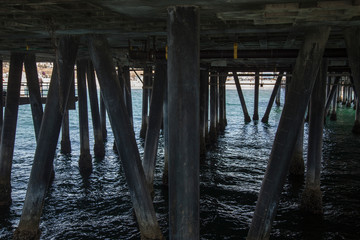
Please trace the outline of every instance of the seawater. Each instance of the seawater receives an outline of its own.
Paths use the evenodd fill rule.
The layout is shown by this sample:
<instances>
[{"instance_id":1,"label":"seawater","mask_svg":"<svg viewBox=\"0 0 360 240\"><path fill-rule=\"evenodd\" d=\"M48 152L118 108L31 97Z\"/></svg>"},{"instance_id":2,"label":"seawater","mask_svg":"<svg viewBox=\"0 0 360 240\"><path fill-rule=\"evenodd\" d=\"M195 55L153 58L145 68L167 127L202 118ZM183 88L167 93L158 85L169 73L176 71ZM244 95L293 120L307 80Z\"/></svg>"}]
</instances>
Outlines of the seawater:
<instances>
[{"instance_id":1,"label":"seawater","mask_svg":"<svg viewBox=\"0 0 360 240\"><path fill-rule=\"evenodd\" d=\"M244 123L239 99L236 90L227 90L227 116L228 124L224 133L219 136L217 143L209 148L205 162L201 164L200 177L201 181L200 190L201 239L245 239L253 214L277 127L281 114L282 107L273 106L268 125L259 122ZM113 150L114 139L109 122L107 126L108 136L106 147L106 155L103 160L93 159L93 172L89 179L85 180L79 175L78 162L80 151L79 144L78 111L70 111L70 127L72 147L72 155L62 155L58 147L54 162L55 170L55 179L47 193L40 226L42 232L41 239L140 239L121 162ZM360 202L358 196L360 189L360 137L354 135L350 132L354 121L354 110L340 106L338 110L338 118L336 122L327 121L324 134L321 186L323 193L324 216L319 218L303 215L299 209L300 198L304 185L304 181L286 181L280 200L279 206L272 230L271 239L359 239L360 227ZM11 239L12 234L19 222L36 145L32 122L30 105L19 106L19 113L12 172L12 206L0 217L0 239ZM168 205L167 190L162 187L163 151L163 139L161 135L159 144L155 182L155 193L154 204L163 234L168 237ZM138 138L141 124L141 90L132 90L134 114L134 129L141 157L143 154L144 141ZM265 111L272 90L260 88L259 111L260 119ZM243 90L250 115L252 116L254 93L253 89ZM308 124L305 123L304 156L306 162ZM91 117L89 112L90 141L91 151L94 143L92 130Z\"/></svg>"}]
</instances>

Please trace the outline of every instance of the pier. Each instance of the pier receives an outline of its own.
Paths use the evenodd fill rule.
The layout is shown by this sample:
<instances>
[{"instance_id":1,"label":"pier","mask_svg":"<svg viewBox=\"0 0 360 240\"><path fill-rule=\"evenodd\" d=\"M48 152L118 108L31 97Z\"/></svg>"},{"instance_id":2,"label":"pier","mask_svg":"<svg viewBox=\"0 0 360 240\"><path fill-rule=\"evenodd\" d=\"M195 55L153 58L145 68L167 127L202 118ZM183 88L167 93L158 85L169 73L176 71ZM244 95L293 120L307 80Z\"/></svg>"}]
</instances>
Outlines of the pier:
<instances>
[{"instance_id":1,"label":"pier","mask_svg":"<svg viewBox=\"0 0 360 240\"><path fill-rule=\"evenodd\" d=\"M271 150L266 156L266 168L256 189L256 199L247 214L251 214L251 221L247 223L246 240L270 239L286 181L299 182L302 187L298 209L304 214L320 219L324 213L321 185L324 132L327 125L337 121L340 105L355 114L352 131L356 140L359 132L360 60L360 1L221 1L208 2L194 1L188 6L176 1L170 5L165 1L146 3L142 1L65 1L49 0L45 1L15 1L2 3L0 14L0 67L3 80L0 89L1 96L0 183L0 214L6 216L12 207L14 174L27 174L29 178L18 223L12 234L13 239L39 239L43 234L40 227L43 210L47 208L48 194L57 178L58 149L63 158L71 160L74 146L71 141L73 128L71 115L77 110L78 146L77 175L86 190L99 165L108 164L110 138L114 156L118 161L124 181L120 184L132 204L129 208L136 222L137 237L143 239L200 239L202 219L200 203L203 191L201 174L205 164L212 164L208 153L220 147L221 139L227 137L228 123L236 112L241 121L237 127L262 126L266 129L276 126L273 130ZM14 150L23 147L15 143L20 105L30 104L34 130L33 155L28 161L31 165L31 172L13 172ZM39 62L45 62L52 68L47 83L40 81ZM234 113L228 110L229 87L235 90L238 107ZM165 198L167 220L159 219L158 198ZM261 103L263 87L271 89L264 112ZM134 94L139 94L132 88L135 81L141 89L141 104L134 104ZM161 172L163 192L159 195L157 175ZM272 118L274 108L281 112L277 121ZM251 98L246 97L247 86L251 87ZM222 182L214 177L212 184L216 185ZM118 174L113 173L103 178L112 178ZM256 139L248 143L256 146ZM231 151L239 151L234 147L229 147ZM262 152L260 147L253 155Z\"/></svg>"}]
</instances>

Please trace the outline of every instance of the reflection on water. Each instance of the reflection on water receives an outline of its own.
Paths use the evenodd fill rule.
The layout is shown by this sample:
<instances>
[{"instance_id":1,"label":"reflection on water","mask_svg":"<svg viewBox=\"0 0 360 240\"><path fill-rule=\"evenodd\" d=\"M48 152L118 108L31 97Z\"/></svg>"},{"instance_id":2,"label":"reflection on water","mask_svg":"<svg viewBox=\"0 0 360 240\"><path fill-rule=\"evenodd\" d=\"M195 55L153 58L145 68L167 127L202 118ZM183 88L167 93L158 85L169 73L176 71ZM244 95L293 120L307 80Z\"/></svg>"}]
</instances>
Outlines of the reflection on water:
<instances>
[{"instance_id":1,"label":"reflection on water","mask_svg":"<svg viewBox=\"0 0 360 240\"><path fill-rule=\"evenodd\" d=\"M244 123L240 104L235 90L227 90L227 113L228 125L224 133L220 135L217 143L209 149L206 160L201 166L200 205L201 213L201 239L245 239L249 227L272 145L282 107L274 106L267 125L259 122ZM72 146L72 154L68 156L57 154L54 162L56 174L55 179L47 194L41 225L42 239L136 239L140 238L131 206L130 198L120 160L113 152L113 137L108 123L108 141L106 145L106 156L104 160L93 160L93 173L88 180L83 180L80 175L77 164L79 156L79 136L77 111L70 111L70 126ZM321 179L323 192L324 216L320 219L304 215L299 210L299 199L304 186L303 182L286 181L270 239L357 239L360 228L360 204L356 194L360 191L360 138L351 134L354 115L354 110L340 107L337 122L328 122L324 134L324 145L323 170ZM9 239L19 221L35 149L35 140L30 110L30 106L20 106L12 175L12 193L13 203L10 209L2 214L0 221L0 239ZM167 191L161 186L161 178L163 162L163 140L161 137L155 180L155 194L154 203L159 221L164 234L168 236L168 206ZM133 90L133 98L135 133L138 137L141 123L141 90ZM260 90L259 113L260 119L265 110L271 90ZM253 90L244 90L249 112L252 116ZM137 139L141 156L143 151L143 141ZM91 148L93 143L92 128L90 130ZM305 150L307 138L305 133Z\"/></svg>"}]
</instances>

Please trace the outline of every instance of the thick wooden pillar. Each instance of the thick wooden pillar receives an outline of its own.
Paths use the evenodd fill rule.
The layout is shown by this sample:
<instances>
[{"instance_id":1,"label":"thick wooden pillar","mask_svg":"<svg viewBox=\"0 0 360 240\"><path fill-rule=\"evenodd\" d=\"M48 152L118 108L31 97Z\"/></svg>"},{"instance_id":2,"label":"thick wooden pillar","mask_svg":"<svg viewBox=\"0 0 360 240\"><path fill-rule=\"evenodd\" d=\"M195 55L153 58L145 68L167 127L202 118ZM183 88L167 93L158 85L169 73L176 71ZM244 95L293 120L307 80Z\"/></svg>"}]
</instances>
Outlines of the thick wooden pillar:
<instances>
[{"instance_id":1,"label":"thick wooden pillar","mask_svg":"<svg viewBox=\"0 0 360 240\"><path fill-rule=\"evenodd\" d=\"M220 73L218 72L216 72L215 90L215 114L216 130L218 133L219 129L219 117L220 119L219 114L219 77Z\"/></svg>"},{"instance_id":2,"label":"thick wooden pillar","mask_svg":"<svg viewBox=\"0 0 360 240\"><path fill-rule=\"evenodd\" d=\"M66 111L65 110L64 115L62 121L61 131L62 135L61 142L61 153L66 154L70 154L71 152L71 143L70 139L69 122L69 111L67 108Z\"/></svg>"},{"instance_id":3,"label":"thick wooden pillar","mask_svg":"<svg viewBox=\"0 0 360 240\"><path fill-rule=\"evenodd\" d=\"M338 92L337 90L339 89L339 85L336 85L335 88L336 88L332 101L332 110L330 116L330 120L335 121L337 120L337 112L336 114L337 108L337 104Z\"/></svg>"},{"instance_id":4,"label":"thick wooden pillar","mask_svg":"<svg viewBox=\"0 0 360 240\"><path fill-rule=\"evenodd\" d=\"M251 119L248 113L248 111L246 105L245 100L241 87L238 77L237 73L235 72L233 72L233 75L237 90L240 101L242 107L244 118L244 122L247 123L251 121Z\"/></svg>"},{"instance_id":5,"label":"thick wooden pillar","mask_svg":"<svg viewBox=\"0 0 360 240\"><path fill-rule=\"evenodd\" d=\"M254 96L254 107L253 120L259 120L258 111L259 95L259 72L255 72L255 79Z\"/></svg>"},{"instance_id":6,"label":"thick wooden pillar","mask_svg":"<svg viewBox=\"0 0 360 240\"><path fill-rule=\"evenodd\" d=\"M207 130L206 117L207 113L208 97L207 90L208 92L209 76L209 71L207 70L201 70L200 73L200 154L203 159L206 155L206 135Z\"/></svg>"},{"instance_id":7,"label":"thick wooden pillar","mask_svg":"<svg viewBox=\"0 0 360 240\"><path fill-rule=\"evenodd\" d=\"M293 72L292 82L290 86L289 91L278 127L267 168L261 188L253 218L247 238L248 240L259 239L268 239L270 234L272 223L276 213L278 202L290 165L290 161L296 142L300 127L303 122L305 113L310 96L322 58L327 40L330 32L330 27L315 27L305 34L305 40L302 47L299 52Z\"/></svg>"},{"instance_id":8,"label":"thick wooden pillar","mask_svg":"<svg viewBox=\"0 0 360 240\"><path fill-rule=\"evenodd\" d=\"M142 120L140 132L140 138L145 138L147 129L148 115L148 109L149 89L149 83L151 76L150 77L152 69L146 66L147 67L144 67L143 80L143 85L142 104Z\"/></svg>"},{"instance_id":9,"label":"thick wooden pillar","mask_svg":"<svg viewBox=\"0 0 360 240\"><path fill-rule=\"evenodd\" d=\"M280 86L277 91L275 100L275 104L278 106L280 106L281 91L281 80L279 86L280 84Z\"/></svg>"},{"instance_id":10,"label":"thick wooden pillar","mask_svg":"<svg viewBox=\"0 0 360 240\"><path fill-rule=\"evenodd\" d=\"M13 155L16 131L17 120L18 116L18 106L20 95L20 88L24 55L19 53L11 53L10 60L10 67L9 72L7 92L5 108L5 113L4 120L2 128L1 142L0 149L0 206L9 206L11 203L11 174Z\"/></svg>"},{"instance_id":11,"label":"thick wooden pillar","mask_svg":"<svg viewBox=\"0 0 360 240\"><path fill-rule=\"evenodd\" d=\"M299 130L296 143L293 152L290 165L289 174L294 177L303 177L305 169L303 154L303 150L304 132L304 124L305 118L304 120L299 129Z\"/></svg>"},{"instance_id":12,"label":"thick wooden pillar","mask_svg":"<svg viewBox=\"0 0 360 240\"><path fill-rule=\"evenodd\" d=\"M354 125L352 129L352 132L356 134L360 134L360 104L359 97L356 97L355 104L356 104L356 108L355 119Z\"/></svg>"},{"instance_id":13,"label":"thick wooden pillar","mask_svg":"<svg viewBox=\"0 0 360 240\"><path fill-rule=\"evenodd\" d=\"M34 127L36 140L38 139L39 132L40 130L43 113L43 109L42 106L40 89L37 69L36 64L36 59L34 54L27 54L25 57L24 63L26 74L27 81L27 85L29 90L29 97L33 120Z\"/></svg>"},{"instance_id":14,"label":"thick wooden pillar","mask_svg":"<svg viewBox=\"0 0 360 240\"><path fill-rule=\"evenodd\" d=\"M129 116L132 125L133 127L133 116L132 101L131 92L130 73L129 66L124 66L122 69L122 73L125 85L125 97L127 112Z\"/></svg>"},{"instance_id":15,"label":"thick wooden pillar","mask_svg":"<svg viewBox=\"0 0 360 240\"><path fill-rule=\"evenodd\" d=\"M51 82L46 104L42 123L37 144L32 168L22 213L19 225L14 234L13 240L22 239L39 239L40 235L39 225L46 192L50 181L52 166L61 126L62 118L66 108L71 84L78 44L74 37L65 36L60 39L57 51L57 62L54 66ZM59 66L59 72L57 68Z\"/></svg>"},{"instance_id":16,"label":"thick wooden pillar","mask_svg":"<svg viewBox=\"0 0 360 240\"><path fill-rule=\"evenodd\" d=\"M334 81L333 85L328 95L325 106L325 117L326 117L329 111L331 104L332 101L336 93L337 88L339 80L340 80L340 77L336 77Z\"/></svg>"},{"instance_id":17,"label":"thick wooden pillar","mask_svg":"<svg viewBox=\"0 0 360 240\"><path fill-rule=\"evenodd\" d=\"M176 6L168 9L168 66L169 128L169 225L169 235L170 239L199 239L200 235L199 206L199 158L200 154L199 149L199 78L199 33L200 29L199 25L199 8L191 6Z\"/></svg>"},{"instance_id":18,"label":"thick wooden pillar","mask_svg":"<svg viewBox=\"0 0 360 240\"><path fill-rule=\"evenodd\" d=\"M360 95L360 41L359 43L360 35L360 27L358 26L355 26L348 28L344 31L345 41L347 49L347 53L350 67L351 67L351 73L353 80L355 95L359 97Z\"/></svg>"},{"instance_id":19,"label":"thick wooden pillar","mask_svg":"<svg viewBox=\"0 0 360 240\"><path fill-rule=\"evenodd\" d=\"M226 97L225 93L226 89L225 87L225 83L227 76L227 72L223 72L223 71L219 73L219 127L218 127L220 131L224 131L226 126L226 108L225 110L226 101L225 97Z\"/></svg>"},{"instance_id":20,"label":"thick wooden pillar","mask_svg":"<svg viewBox=\"0 0 360 240\"><path fill-rule=\"evenodd\" d=\"M122 162L134 209L141 234L143 239L162 239L163 237L158 224L149 191L146 186L146 181L134 133L126 107L123 94L118 83L110 49L107 40L101 36L91 36L89 46L90 55L95 67L104 101L115 139L117 148Z\"/></svg>"},{"instance_id":21,"label":"thick wooden pillar","mask_svg":"<svg viewBox=\"0 0 360 240\"><path fill-rule=\"evenodd\" d=\"M347 95L348 95L347 98L346 107L351 107L352 99L352 87L350 86L348 86L347 90L348 88Z\"/></svg>"},{"instance_id":22,"label":"thick wooden pillar","mask_svg":"<svg viewBox=\"0 0 360 240\"><path fill-rule=\"evenodd\" d=\"M108 141L107 140L107 136L106 121L106 110L105 105L104 103L102 94L100 94L100 118L102 133L104 142ZM86 84L85 85L86 87Z\"/></svg>"},{"instance_id":23,"label":"thick wooden pillar","mask_svg":"<svg viewBox=\"0 0 360 240\"><path fill-rule=\"evenodd\" d=\"M101 124L99 111L99 107L97 93L97 92L94 69L93 65L91 61L88 61L87 72L87 78L89 97L91 110L93 127L94 139L95 143L94 144L94 154L96 158L100 158L100 159L104 158L105 154L104 140L103 140Z\"/></svg>"},{"instance_id":24,"label":"thick wooden pillar","mask_svg":"<svg viewBox=\"0 0 360 240\"><path fill-rule=\"evenodd\" d=\"M276 96L279 91L281 83L283 72L280 72L273 89L270 99L268 104L264 115L261 121L264 123L267 123L269 118L269 116L274 100Z\"/></svg>"},{"instance_id":25,"label":"thick wooden pillar","mask_svg":"<svg viewBox=\"0 0 360 240\"><path fill-rule=\"evenodd\" d=\"M88 114L87 102L86 79L86 72L87 60L81 60L77 62L77 71L78 93L78 105L79 117L80 139L80 156L78 164L79 164L79 169L82 176L87 177L92 173L92 157L90 153L89 140Z\"/></svg>"},{"instance_id":26,"label":"thick wooden pillar","mask_svg":"<svg viewBox=\"0 0 360 240\"><path fill-rule=\"evenodd\" d=\"M319 70L318 76L311 95L310 107L308 149L306 177L306 183L301 202L301 207L303 211L312 213L313 214L322 214L322 195L320 187L320 174L321 170L322 148L322 139L323 133L325 100L326 96L327 67L327 59L323 59L321 67Z\"/></svg>"},{"instance_id":27,"label":"thick wooden pillar","mask_svg":"<svg viewBox=\"0 0 360 240\"><path fill-rule=\"evenodd\" d=\"M163 127L164 147L164 168L162 178L162 182L164 186L168 186L168 168L169 144L169 140L168 115L168 80L167 78L164 84L165 92L164 90L163 105Z\"/></svg>"},{"instance_id":28,"label":"thick wooden pillar","mask_svg":"<svg viewBox=\"0 0 360 240\"><path fill-rule=\"evenodd\" d=\"M0 86L0 95L1 93L0 102L0 145L1 143L2 128L3 124L3 104L4 106L3 99L3 62L0 58L0 79L1 77Z\"/></svg>"},{"instance_id":29,"label":"thick wooden pillar","mask_svg":"<svg viewBox=\"0 0 360 240\"><path fill-rule=\"evenodd\" d=\"M210 142L215 142L217 138L217 114L216 116L217 110L216 111L217 103L216 105L217 100L216 92L217 84L217 79L216 72L211 72L210 75L210 123L209 136Z\"/></svg>"},{"instance_id":30,"label":"thick wooden pillar","mask_svg":"<svg viewBox=\"0 0 360 240\"><path fill-rule=\"evenodd\" d=\"M144 155L143 164L145 176L148 185L149 191L152 195L153 191L153 185L154 175L156 160L160 130L162 122L163 112L163 103L165 88L164 88L166 80L167 74L167 67L165 63L158 62L155 67L155 76L154 81L153 92L150 106L149 121L145 142L144 149Z\"/></svg>"}]
</instances>

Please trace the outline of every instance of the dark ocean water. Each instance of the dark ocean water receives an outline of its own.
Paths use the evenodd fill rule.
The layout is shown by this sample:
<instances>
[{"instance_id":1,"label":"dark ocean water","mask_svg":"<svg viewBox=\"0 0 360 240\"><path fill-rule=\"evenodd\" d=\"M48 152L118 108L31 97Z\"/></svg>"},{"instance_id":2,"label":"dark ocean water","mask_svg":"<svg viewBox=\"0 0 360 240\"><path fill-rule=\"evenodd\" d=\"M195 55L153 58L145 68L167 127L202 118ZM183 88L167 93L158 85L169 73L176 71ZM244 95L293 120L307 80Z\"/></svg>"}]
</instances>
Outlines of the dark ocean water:
<instances>
[{"instance_id":1,"label":"dark ocean water","mask_svg":"<svg viewBox=\"0 0 360 240\"><path fill-rule=\"evenodd\" d=\"M201 239L245 239L251 220L272 145L278 122L280 118L282 107L274 106L267 125L260 122L244 123L239 99L235 90L227 90L227 115L228 125L216 144L209 149L205 162L201 166L201 199L200 203L201 215ZM55 171L55 179L47 194L41 222L42 239L136 239L140 238L131 206L130 198L120 160L112 150L114 138L108 123L108 140L106 144L106 157L102 160L93 159L93 172L89 180L83 180L78 170L79 146L78 113L70 110L70 127L72 146L72 154L68 156L62 155L58 150L54 161ZM358 195L360 191L360 137L354 136L351 132L354 119L354 110L340 106L336 123L328 121L324 133L324 139L321 186L323 192L324 218L315 218L303 215L299 210L300 198L305 182L286 181L273 227L271 239L360 239L360 201ZM3 214L0 219L0 239L11 239L12 233L19 222L32 162L35 150L35 141L30 106L20 106L12 173L12 205L9 211ZM155 195L154 204L163 234L168 237L168 218L167 191L162 187L163 149L163 140L161 136L159 147L155 183ZM141 123L141 90L133 90L133 99L135 134L138 139ZM259 115L261 119L272 90L260 88ZM253 105L253 90L244 90L249 112L252 117ZM304 156L306 161L307 137L308 127L305 123ZM137 139L140 153L143 154L143 140ZM91 122L89 118L91 149L93 145L93 138Z\"/></svg>"}]
</instances>

